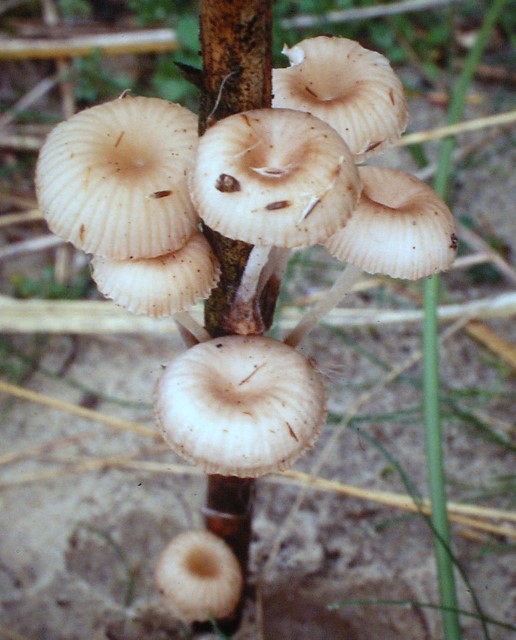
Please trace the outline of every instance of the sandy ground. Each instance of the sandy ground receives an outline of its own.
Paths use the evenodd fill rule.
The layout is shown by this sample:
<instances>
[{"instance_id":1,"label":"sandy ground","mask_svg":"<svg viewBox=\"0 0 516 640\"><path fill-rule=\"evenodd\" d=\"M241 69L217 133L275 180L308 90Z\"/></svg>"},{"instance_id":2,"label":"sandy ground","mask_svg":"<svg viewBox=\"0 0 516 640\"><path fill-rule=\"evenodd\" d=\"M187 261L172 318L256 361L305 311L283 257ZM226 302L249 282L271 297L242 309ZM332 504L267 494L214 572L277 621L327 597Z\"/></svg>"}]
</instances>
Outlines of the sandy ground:
<instances>
[{"instance_id":1,"label":"sandy ground","mask_svg":"<svg viewBox=\"0 0 516 640\"><path fill-rule=\"evenodd\" d=\"M180 462L156 437L139 435L2 395L0 489L0 637L30 640L152 640L188 637L161 607L153 583L153 564L161 549L176 532L201 524L206 479L190 467L175 473L169 466ZM440 615L428 607L383 605L328 608L329 604L365 598L437 603L431 535L424 519L373 502L313 489L304 491L293 483L270 478L258 481L251 553L250 586L242 628L237 638L377 640L441 639ZM319 327L303 344L302 351L313 358L329 380L331 420L314 450L297 464L295 469L311 471L337 430L318 475L373 490L405 492L398 463L416 488L425 495L424 437L421 418L421 365L417 360L391 381L385 380L392 368L405 366L421 347L418 324L398 326L376 323L373 327L347 328L339 332ZM515 500L497 491L514 472L514 454L485 437L475 420L491 422L504 437L512 437L514 378L500 360L458 328L444 341L441 360L444 391L468 417L451 416L449 403L444 421L448 483L451 499L511 509ZM37 341L40 355L36 366L23 382L27 388L145 425L154 431L150 397L163 363L182 349L178 336L17 336L10 341L15 348L29 353ZM470 216L509 243L514 242L515 153L505 134L488 144L458 176L455 213ZM454 525L454 550L470 584L458 577L461 607L472 612L471 586L488 616L516 625L516 575L509 540ZM464 272L445 275L445 302L482 298L509 290L508 281L476 286ZM418 285L402 293L395 286L352 296L349 305L401 308L419 297ZM323 282L321 265L296 266L289 296L311 292ZM412 104L412 130L442 123L443 111L426 109L421 101ZM464 640L486 638L477 619L464 617ZM487 323L506 341L516 337L510 319ZM385 163L414 169L406 151L386 155ZM512 632L490 624L490 640L508 640ZM490 112L490 103L471 109L468 116ZM291 518L285 517L302 492L304 499ZM354 422L346 426L346 417L359 399ZM319 252L314 257L328 262L330 274L336 265Z\"/></svg>"}]
</instances>

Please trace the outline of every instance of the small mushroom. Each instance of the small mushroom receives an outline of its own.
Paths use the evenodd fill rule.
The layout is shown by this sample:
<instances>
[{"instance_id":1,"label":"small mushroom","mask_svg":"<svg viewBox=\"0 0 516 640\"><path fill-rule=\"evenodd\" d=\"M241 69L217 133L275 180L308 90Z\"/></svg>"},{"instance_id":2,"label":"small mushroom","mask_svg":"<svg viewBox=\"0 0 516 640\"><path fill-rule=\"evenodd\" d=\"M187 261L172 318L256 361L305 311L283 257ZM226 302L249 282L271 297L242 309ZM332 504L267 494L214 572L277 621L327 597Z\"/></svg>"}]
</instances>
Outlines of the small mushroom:
<instances>
[{"instance_id":1,"label":"small mushroom","mask_svg":"<svg viewBox=\"0 0 516 640\"><path fill-rule=\"evenodd\" d=\"M229 616L235 609L239 601L243 583L241 568L234 553L224 541L208 531L199 530L182 532L172 540L161 554L158 560L155 571L155 580L164 605L174 616L187 623L197 621L202 622L214 618L219 619Z\"/></svg>"},{"instance_id":2,"label":"small mushroom","mask_svg":"<svg viewBox=\"0 0 516 640\"><path fill-rule=\"evenodd\" d=\"M399 139L407 124L408 112L402 84L383 55L364 48L358 42L340 37L320 36L304 40L291 48L285 47L283 51L288 57L292 65L287 69L273 69L273 107L296 109L309 112L330 124L343 137L357 161L383 150Z\"/></svg>"},{"instance_id":3,"label":"small mushroom","mask_svg":"<svg viewBox=\"0 0 516 640\"><path fill-rule=\"evenodd\" d=\"M360 187L354 161L344 141L330 126L310 114L286 109L261 109L234 115L223 119L207 130L200 140L195 168L191 180L192 197L200 215L208 226L226 236L260 246L295 247L312 245L323 241L344 225L358 199Z\"/></svg>"},{"instance_id":4,"label":"small mushroom","mask_svg":"<svg viewBox=\"0 0 516 640\"><path fill-rule=\"evenodd\" d=\"M225 336L194 346L167 365L157 384L154 396L155 415L165 440L176 453L202 467L207 473L245 477L254 477L287 468L317 439L326 417L326 392L322 377L308 360L294 349L278 341L262 336Z\"/></svg>"},{"instance_id":5,"label":"small mushroom","mask_svg":"<svg viewBox=\"0 0 516 640\"><path fill-rule=\"evenodd\" d=\"M448 269L454 260L457 247L453 218L447 206L429 186L409 174L396 170L378 167L360 167L359 172L363 187L359 204L346 226L333 235L325 244L328 251L337 258L347 264L330 288L285 337L285 343L294 347L311 331L322 318L344 298L363 271L414 280Z\"/></svg>"},{"instance_id":6,"label":"small mushroom","mask_svg":"<svg viewBox=\"0 0 516 640\"><path fill-rule=\"evenodd\" d=\"M157 317L170 316L191 307L197 301L207 297L219 279L220 271L217 260L208 242L200 232L196 232L187 242L185 246L174 252L153 258L144 258L136 260L116 260L95 256L92 261L93 271L92 275L101 293L119 305L134 313Z\"/></svg>"},{"instance_id":7,"label":"small mushroom","mask_svg":"<svg viewBox=\"0 0 516 640\"><path fill-rule=\"evenodd\" d=\"M186 175L193 162L197 145L197 120L195 115L181 106L157 98L125 97L84 110L56 126L50 133L41 150L36 169L36 186L39 205L52 231L86 252L114 259L153 257L179 249L195 231L198 218L189 197Z\"/></svg>"},{"instance_id":8,"label":"small mushroom","mask_svg":"<svg viewBox=\"0 0 516 640\"><path fill-rule=\"evenodd\" d=\"M453 218L446 204L430 187L410 174L398 170L379 167L360 167L359 172L363 187L360 202L346 226L333 235L325 244L326 249L335 257L371 273L379 273L393 277L415 280L449 269L456 255L457 243Z\"/></svg>"}]
</instances>

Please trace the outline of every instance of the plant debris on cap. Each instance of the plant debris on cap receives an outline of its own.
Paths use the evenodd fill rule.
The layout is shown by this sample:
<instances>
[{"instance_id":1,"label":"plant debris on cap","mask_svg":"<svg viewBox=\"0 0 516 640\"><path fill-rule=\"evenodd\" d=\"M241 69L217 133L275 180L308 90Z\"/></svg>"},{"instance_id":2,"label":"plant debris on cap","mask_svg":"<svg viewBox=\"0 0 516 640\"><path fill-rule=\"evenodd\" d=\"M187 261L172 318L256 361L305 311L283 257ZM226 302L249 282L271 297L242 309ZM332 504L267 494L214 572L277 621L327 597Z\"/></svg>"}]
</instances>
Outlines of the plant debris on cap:
<instances>
[{"instance_id":1,"label":"plant debris on cap","mask_svg":"<svg viewBox=\"0 0 516 640\"><path fill-rule=\"evenodd\" d=\"M325 244L326 249L338 259L352 264L370 273L381 273L392 277L414 280L449 269L456 255L457 241L453 217L444 201L427 185L410 174L398 170L378 167L360 167L359 172L363 187L361 198L346 227L334 234Z\"/></svg>"},{"instance_id":2,"label":"plant debris on cap","mask_svg":"<svg viewBox=\"0 0 516 640\"><path fill-rule=\"evenodd\" d=\"M237 114L221 120L208 130L200 139L196 164L192 177L192 196L200 215L208 226L226 236L260 246L298 247L321 243L345 223L357 201L360 187L354 161L345 143L330 126L310 114L286 109L262 109Z\"/></svg>"},{"instance_id":3,"label":"plant debris on cap","mask_svg":"<svg viewBox=\"0 0 516 640\"><path fill-rule=\"evenodd\" d=\"M189 197L186 174L193 162L197 145L197 117L183 107L158 98L134 97L128 96L81 111L52 129L41 150L36 169L36 186L39 205L52 231L86 252L116 259L152 257L179 249L195 231L198 218Z\"/></svg>"},{"instance_id":4,"label":"plant debris on cap","mask_svg":"<svg viewBox=\"0 0 516 640\"><path fill-rule=\"evenodd\" d=\"M304 40L291 48L285 47L283 51L288 57L292 66L287 69L273 69L273 106L307 111L327 122L339 132L346 142L357 160L361 160L388 147L399 139L408 122L408 111L402 84L383 55L364 48L357 42L345 38L320 36Z\"/></svg>"},{"instance_id":5,"label":"plant debris on cap","mask_svg":"<svg viewBox=\"0 0 516 640\"><path fill-rule=\"evenodd\" d=\"M218 262L208 242L200 232L196 232L180 250L153 258L144 258L137 260L114 260L95 256L92 261L93 272L92 276L102 294L133 313L159 317L168 316L187 309L199 300L207 298L210 292L217 283L220 275Z\"/></svg>"},{"instance_id":6,"label":"plant debris on cap","mask_svg":"<svg viewBox=\"0 0 516 640\"><path fill-rule=\"evenodd\" d=\"M326 417L326 392L322 377L306 359L293 348L273 339L261 336L225 336L194 346L168 364L156 387L154 398L155 415L166 441L176 453L202 467L207 473L245 477L254 477L287 468L317 439Z\"/></svg>"},{"instance_id":7,"label":"plant debris on cap","mask_svg":"<svg viewBox=\"0 0 516 640\"><path fill-rule=\"evenodd\" d=\"M168 609L178 618L188 623L196 621L202 622L214 618L220 619L229 616L237 606L242 589L243 581L241 569L235 554L224 541L208 531L198 530L181 533L173 539L161 554L156 565L155 574L156 583L164 605Z\"/></svg>"}]
</instances>

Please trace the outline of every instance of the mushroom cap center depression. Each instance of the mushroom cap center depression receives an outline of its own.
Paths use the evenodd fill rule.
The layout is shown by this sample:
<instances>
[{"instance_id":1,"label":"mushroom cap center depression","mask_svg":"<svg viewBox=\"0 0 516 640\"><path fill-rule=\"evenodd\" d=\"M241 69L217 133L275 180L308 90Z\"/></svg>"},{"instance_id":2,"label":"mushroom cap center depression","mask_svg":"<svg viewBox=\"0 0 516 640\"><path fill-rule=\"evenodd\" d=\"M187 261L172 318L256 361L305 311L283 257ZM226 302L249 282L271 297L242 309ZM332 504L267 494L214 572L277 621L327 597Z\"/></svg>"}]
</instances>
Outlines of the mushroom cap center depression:
<instances>
[{"instance_id":1,"label":"mushroom cap center depression","mask_svg":"<svg viewBox=\"0 0 516 640\"><path fill-rule=\"evenodd\" d=\"M240 412L247 415L252 415L254 408L262 406L267 397L273 395L268 376L266 360L259 362L253 362L251 366L230 368L225 373L223 377L217 377L211 376L204 381L203 390L206 395L206 400L218 404L223 403L225 407L231 411Z\"/></svg>"},{"instance_id":2,"label":"mushroom cap center depression","mask_svg":"<svg viewBox=\"0 0 516 640\"><path fill-rule=\"evenodd\" d=\"M105 139L98 143L98 170L110 175L115 175L121 181L130 182L136 178L140 178L146 175L151 175L161 163L159 161L159 154L155 151L150 151L148 144L133 132L121 130L106 133Z\"/></svg>"},{"instance_id":3,"label":"mushroom cap center depression","mask_svg":"<svg viewBox=\"0 0 516 640\"><path fill-rule=\"evenodd\" d=\"M295 146L291 144L285 145L285 140L277 139L272 135L267 141L253 136L247 152L241 156L241 170L251 170L250 177L254 177L260 182L278 182L291 177L313 157L317 151L309 139Z\"/></svg>"},{"instance_id":4,"label":"mushroom cap center depression","mask_svg":"<svg viewBox=\"0 0 516 640\"><path fill-rule=\"evenodd\" d=\"M203 579L210 579L217 578L221 572L220 564L215 557L213 553L199 545L198 547L195 547L190 550L185 559L185 565L189 573L193 574L196 578Z\"/></svg>"}]
</instances>

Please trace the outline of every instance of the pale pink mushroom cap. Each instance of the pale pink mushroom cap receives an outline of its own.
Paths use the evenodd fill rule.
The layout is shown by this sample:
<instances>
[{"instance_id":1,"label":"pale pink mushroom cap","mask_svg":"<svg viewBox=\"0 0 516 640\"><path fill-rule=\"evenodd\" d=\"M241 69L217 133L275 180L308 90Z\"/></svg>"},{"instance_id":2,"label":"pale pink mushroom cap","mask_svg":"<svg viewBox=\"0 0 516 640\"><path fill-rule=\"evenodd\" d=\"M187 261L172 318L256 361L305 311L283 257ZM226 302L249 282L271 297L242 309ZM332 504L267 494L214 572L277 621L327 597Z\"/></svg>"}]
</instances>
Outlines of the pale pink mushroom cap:
<instances>
[{"instance_id":1,"label":"pale pink mushroom cap","mask_svg":"<svg viewBox=\"0 0 516 640\"><path fill-rule=\"evenodd\" d=\"M136 260L114 260L97 256L92 259L93 271L92 275L101 293L119 305L134 313L157 317L170 316L195 304L198 300L205 299L218 281L220 273L218 262L208 242L200 232L196 232L187 242L185 246L174 252L153 258L144 258Z\"/></svg>"},{"instance_id":2,"label":"pale pink mushroom cap","mask_svg":"<svg viewBox=\"0 0 516 640\"><path fill-rule=\"evenodd\" d=\"M245 477L254 477L287 468L317 439L327 414L325 385L321 376L309 361L293 348L281 342L262 336L226 336L196 345L169 363L159 380L154 395L155 415L165 440L176 453L202 467L207 473Z\"/></svg>"},{"instance_id":3,"label":"pale pink mushroom cap","mask_svg":"<svg viewBox=\"0 0 516 640\"><path fill-rule=\"evenodd\" d=\"M239 601L243 583L241 568L234 553L224 541L208 531L198 530L181 533L173 539L161 554L156 565L155 574L156 583L164 605L174 616L186 622L207 621L212 617L219 619L229 616L235 609Z\"/></svg>"},{"instance_id":4,"label":"pale pink mushroom cap","mask_svg":"<svg viewBox=\"0 0 516 640\"><path fill-rule=\"evenodd\" d=\"M261 246L298 247L321 243L345 223L358 199L359 181L354 161L344 141L330 126L309 114L285 109L263 109L250 111L225 118L207 130L200 140L196 164L192 177L192 196L201 217L209 227L228 237Z\"/></svg>"},{"instance_id":5,"label":"pale pink mushroom cap","mask_svg":"<svg viewBox=\"0 0 516 640\"><path fill-rule=\"evenodd\" d=\"M36 169L36 186L39 205L52 231L86 252L117 259L154 257L180 248L195 231L198 219L189 197L186 174L192 166L197 145L197 117L183 107L157 98L135 97L129 96L84 110L56 126L51 132L41 150Z\"/></svg>"},{"instance_id":6,"label":"pale pink mushroom cap","mask_svg":"<svg viewBox=\"0 0 516 640\"><path fill-rule=\"evenodd\" d=\"M291 48L285 47L284 52L288 57L292 66L284 69L274 69L273 74L273 106L310 112L335 128L347 143L356 160L361 160L390 146L399 139L408 122L408 112L402 84L383 55L364 48L355 41L338 37L321 36L304 40Z\"/></svg>"},{"instance_id":7,"label":"pale pink mushroom cap","mask_svg":"<svg viewBox=\"0 0 516 640\"><path fill-rule=\"evenodd\" d=\"M350 263L370 273L378 273L397 278L415 280L449 269L456 255L457 243L453 218L447 206L428 185L407 173L397 170L378 167L360 167L359 172L363 187L360 203L345 227L332 236L325 244L328 251L340 260Z\"/></svg>"}]
</instances>

